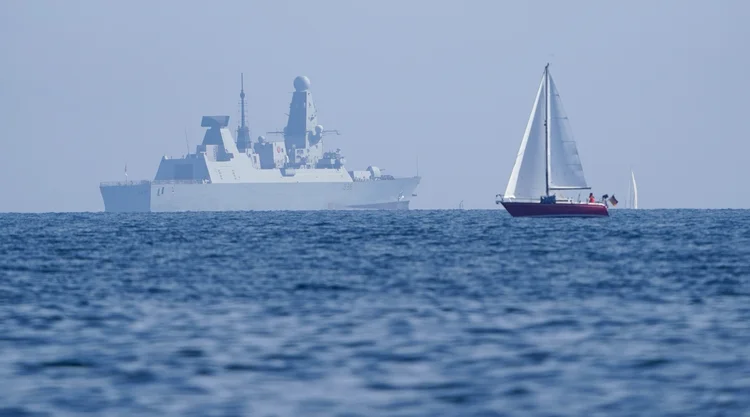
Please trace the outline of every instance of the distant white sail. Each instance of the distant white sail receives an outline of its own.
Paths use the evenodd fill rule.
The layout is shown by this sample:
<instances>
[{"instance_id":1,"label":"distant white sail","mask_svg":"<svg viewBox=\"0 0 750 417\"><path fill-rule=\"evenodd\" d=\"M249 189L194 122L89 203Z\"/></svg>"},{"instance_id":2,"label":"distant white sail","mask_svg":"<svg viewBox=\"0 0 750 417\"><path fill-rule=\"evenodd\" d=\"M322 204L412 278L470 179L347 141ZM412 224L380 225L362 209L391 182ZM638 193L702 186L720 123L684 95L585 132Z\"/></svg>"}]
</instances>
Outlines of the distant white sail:
<instances>
[{"instance_id":1,"label":"distant white sail","mask_svg":"<svg viewBox=\"0 0 750 417\"><path fill-rule=\"evenodd\" d=\"M633 192L633 209L637 209L638 207L638 198L636 181L634 175L633 171L631 171L632 186Z\"/></svg>"},{"instance_id":2,"label":"distant white sail","mask_svg":"<svg viewBox=\"0 0 750 417\"><path fill-rule=\"evenodd\" d=\"M531 198L536 199L546 194L546 184L545 173L546 169L545 140L545 129L544 125L545 115L545 104L546 98L545 77L543 76L536 96L521 144L504 196L506 198Z\"/></svg>"},{"instance_id":3,"label":"distant white sail","mask_svg":"<svg viewBox=\"0 0 750 417\"><path fill-rule=\"evenodd\" d=\"M549 130L550 162L550 172L549 179L550 190L581 189L589 188L585 179L582 166L567 116L564 110L559 93L551 76L548 71L550 93L549 100Z\"/></svg>"}]
</instances>

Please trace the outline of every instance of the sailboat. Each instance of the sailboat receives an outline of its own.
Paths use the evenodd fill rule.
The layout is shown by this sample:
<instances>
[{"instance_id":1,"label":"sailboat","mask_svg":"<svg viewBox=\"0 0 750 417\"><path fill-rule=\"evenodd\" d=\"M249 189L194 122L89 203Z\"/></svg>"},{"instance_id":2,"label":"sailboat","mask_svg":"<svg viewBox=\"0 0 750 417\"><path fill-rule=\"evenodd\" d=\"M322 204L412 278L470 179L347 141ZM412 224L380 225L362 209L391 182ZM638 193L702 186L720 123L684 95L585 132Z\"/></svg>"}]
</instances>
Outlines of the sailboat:
<instances>
[{"instance_id":1,"label":"sailboat","mask_svg":"<svg viewBox=\"0 0 750 417\"><path fill-rule=\"evenodd\" d=\"M637 187L633 171L631 169L631 182L629 185L629 193L628 197L629 201L628 207L632 209L638 209L638 196Z\"/></svg>"},{"instance_id":2,"label":"sailboat","mask_svg":"<svg viewBox=\"0 0 750 417\"><path fill-rule=\"evenodd\" d=\"M563 108L559 93L546 64L543 75L512 172L504 194L496 196L496 203L502 205L512 217L570 216L577 217L608 216L607 205L603 202L575 201L560 194L566 191L589 190L573 136Z\"/></svg>"}]
</instances>

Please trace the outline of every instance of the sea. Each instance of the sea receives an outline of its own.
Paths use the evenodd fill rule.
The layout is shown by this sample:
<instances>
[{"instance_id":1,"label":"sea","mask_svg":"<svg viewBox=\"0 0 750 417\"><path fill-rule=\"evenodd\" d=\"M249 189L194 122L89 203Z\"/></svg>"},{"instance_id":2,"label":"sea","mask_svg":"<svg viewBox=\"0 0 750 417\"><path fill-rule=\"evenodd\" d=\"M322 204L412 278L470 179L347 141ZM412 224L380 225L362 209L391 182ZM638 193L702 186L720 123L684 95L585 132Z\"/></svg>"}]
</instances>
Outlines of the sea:
<instances>
[{"instance_id":1,"label":"sea","mask_svg":"<svg viewBox=\"0 0 750 417\"><path fill-rule=\"evenodd\" d=\"M513 219L503 210L359 211L132 214L92 213L46 214L0 214L0 416L574 416L750 416L750 210L626 210L614 208L609 219Z\"/></svg>"}]
</instances>

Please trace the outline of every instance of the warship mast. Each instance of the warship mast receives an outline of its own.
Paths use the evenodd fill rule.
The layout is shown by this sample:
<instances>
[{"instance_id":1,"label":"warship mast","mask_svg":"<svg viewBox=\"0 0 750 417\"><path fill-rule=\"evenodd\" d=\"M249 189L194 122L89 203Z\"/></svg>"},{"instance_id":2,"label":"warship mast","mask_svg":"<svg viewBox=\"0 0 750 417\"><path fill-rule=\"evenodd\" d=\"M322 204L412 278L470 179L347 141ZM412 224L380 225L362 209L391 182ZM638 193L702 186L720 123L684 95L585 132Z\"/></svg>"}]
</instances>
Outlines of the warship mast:
<instances>
[{"instance_id":1,"label":"warship mast","mask_svg":"<svg viewBox=\"0 0 750 417\"><path fill-rule=\"evenodd\" d=\"M237 129L237 140L236 138L237 147L240 152L244 152L246 149L250 148L251 142L249 128L246 123L246 111L245 107L246 105L244 87L244 75L242 72L241 75L240 110L241 111L240 124Z\"/></svg>"}]
</instances>

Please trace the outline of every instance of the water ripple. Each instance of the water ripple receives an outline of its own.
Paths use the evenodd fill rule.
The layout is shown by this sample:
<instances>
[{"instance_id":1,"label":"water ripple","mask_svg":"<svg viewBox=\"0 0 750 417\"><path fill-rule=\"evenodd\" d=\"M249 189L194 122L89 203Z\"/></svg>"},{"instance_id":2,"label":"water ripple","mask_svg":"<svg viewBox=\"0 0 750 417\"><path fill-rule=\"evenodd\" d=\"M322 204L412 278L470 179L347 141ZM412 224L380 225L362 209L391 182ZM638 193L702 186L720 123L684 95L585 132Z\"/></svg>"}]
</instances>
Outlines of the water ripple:
<instances>
[{"instance_id":1,"label":"water ripple","mask_svg":"<svg viewBox=\"0 0 750 417\"><path fill-rule=\"evenodd\" d=\"M750 212L739 210L613 210L611 219L512 219L501 211L452 211L279 213L85 214L0 215L0 362L0 416L101 415L417 416L746 415L750 407L750 273Z\"/></svg>"}]
</instances>

